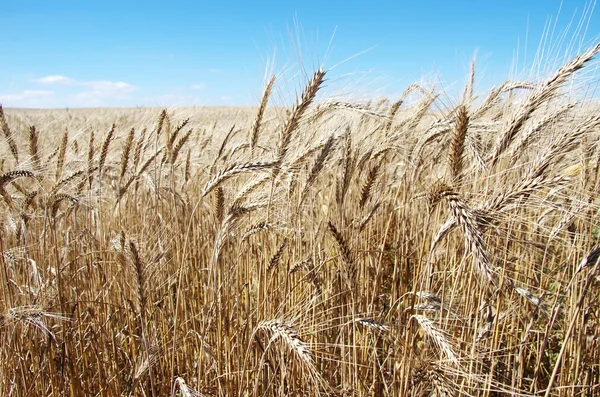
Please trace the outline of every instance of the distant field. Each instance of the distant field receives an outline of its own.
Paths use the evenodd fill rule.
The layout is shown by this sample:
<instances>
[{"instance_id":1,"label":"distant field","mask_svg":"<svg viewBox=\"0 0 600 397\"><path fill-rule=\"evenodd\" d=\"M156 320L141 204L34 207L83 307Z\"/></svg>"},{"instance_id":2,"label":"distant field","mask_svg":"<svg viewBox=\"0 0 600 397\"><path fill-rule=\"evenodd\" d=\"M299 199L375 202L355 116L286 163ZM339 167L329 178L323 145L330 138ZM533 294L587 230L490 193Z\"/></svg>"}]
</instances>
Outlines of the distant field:
<instances>
[{"instance_id":1,"label":"distant field","mask_svg":"<svg viewBox=\"0 0 600 397\"><path fill-rule=\"evenodd\" d=\"M600 185L600 115L594 102L576 100L568 84L600 50L596 46L539 81L506 83L478 96L473 74L461 97L440 101L441 90L414 84L401 97L356 104L319 97L326 71L316 71L295 103L287 107L269 107L273 79L256 107L228 108L5 110L0 114L0 242L1 260L0 395L137 396L589 396L600 395L600 289L596 246L600 232L598 200Z\"/></svg>"}]
</instances>

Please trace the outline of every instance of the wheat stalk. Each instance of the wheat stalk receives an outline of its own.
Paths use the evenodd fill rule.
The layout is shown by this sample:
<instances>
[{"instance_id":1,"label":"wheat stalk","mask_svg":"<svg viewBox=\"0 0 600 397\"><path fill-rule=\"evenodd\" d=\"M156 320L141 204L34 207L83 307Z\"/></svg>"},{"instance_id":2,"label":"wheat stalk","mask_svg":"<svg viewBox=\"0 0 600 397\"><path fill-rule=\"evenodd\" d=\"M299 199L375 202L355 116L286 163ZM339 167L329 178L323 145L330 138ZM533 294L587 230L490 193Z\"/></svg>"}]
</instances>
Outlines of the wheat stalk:
<instances>
[{"instance_id":1,"label":"wheat stalk","mask_svg":"<svg viewBox=\"0 0 600 397\"><path fill-rule=\"evenodd\" d=\"M41 165L39 153L39 144L38 146L39 134L34 126L30 126L28 135L29 149L30 155L32 159L33 169L37 172L39 172L41 168Z\"/></svg>"},{"instance_id":2,"label":"wheat stalk","mask_svg":"<svg viewBox=\"0 0 600 397\"><path fill-rule=\"evenodd\" d=\"M312 368L313 364L313 356L308 346L298 335L292 326L282 321L282 320L275 319L273 320L265 321L258 325L257 329L265 332L270 335L272 340L282 340L294 354L306 365Z\"/></svg>"},{"instance_id":3,"label":"wheat stalk","mask_svg":"<svg viewBox=\"0 0 600 397\"><path fill-rule=\"evenodd\" d=\"M232 177L241 173L251 172L255 171L264 170L271 168L277 163L273 162L256 162L254 163L233 164L224 170L216 174L212 179L207 182L202 191L201 196L202 197L206 196L209 193L215 188L228 179Z\"/></svg>"},{"instance_id":4,"label":"wheat stalk","mask_svg":"<svg viewBox=\"0 0 600 397\"><path fill-rule=\"evenodd\" d=\"M455 221L462 229L467 247L473 255L481 275L492 284L496 285L495 274L492 269L485 242L479 225L483 223L477 219L474 212L470 209L466 202L459 194L455 192L447 185L440 184L436 188L432 195L431 199L433 204L443 197L447 202Z\"/></svg>"},{"instance_id":5,"label":"wheat stalk","mask_svg":"<svg viewBox=\"0 0 600 397\"><path fill-rule=\"evenodd\" d=\"M600 42L582 54L577 56L568 63L561 67L555 74L535 88L518 110L513 115L501 133L495 149L490 161L495 165L500 156L508 147L513 141L516 135L521 129L525 122L530 119L533 112L542 104L553 98L558 90L567 80L570 77L579 70L597 54L600 50Z\"/></svg>"},{"instance_id":6,"label":"wheat stalk","mask_svg":"<svg viewBox=\"0 0 600 397\"><path fill-rule=\"evenodd\" d=\"M330 135L320 152L309 174L302 192L300 198L299 206L301 206L305 198L307 193L311 186L315 181L318 175L322 170L328 158L333 150L334 144L334 136Z\"/></svg>"},{"instance_id":7,"label":"wheat stalk","mask_svg":"<svg viewBox=\"0 0 600 397\"><path fill-rule=\"evenodd\" d=\"M68 139L69 135L68 130L65 130L63 137L60 144L59 149L57 160L55 179L58 181L60 178L62 174L66 153L68 143Z\"/></svg>"},{"instance_id":8,"label":"wheat stalk","mask_svg":"<svg viewBox=\"0 0 600 397\"><path fill-rule=\"evenodd\" d=\"M259 133L261 128L264 115L273 86L275 82L276 77L273 75L268 81L265 87L260 103L257 114L251 128L250 139L250 147L253 153L258 143Z\"/></svg>"},{"instance_id":9,"label":"wheat stalk","mask_svg":"<svg viewBox=\"0 0 600 397\"><path fill-rule=\"evenodd\" d=\"M0 127L9 146L11 152L17 164L19 163L19 156L18 149L16 144L14 135L7 123L3 108L0 103Z\"/></svg>"},{"instance_id":10,"label":"wheat stalk","mask_svg":"<svg viewBox=\"0 0 600 397\"><path fill-rule=\"evenodd\" d=\"M449 157L449 178L457 185L461 185L461 175L464 165L464 148L469 125L469 116L467 107L464 105L460 105L456 112L456 118L453 137L450 144Z\"/></svg>"},{"instance_id":11,"label":"wheat stalk","mask_svg":"<svg viewBox=\"0 0 600 397\"><path fill-rule=\"evenodd\" d=\"M411 319L415 319L423 330L425 334L429 337L438 348L441 353L454 365L458 365L458 358L451 344L446 336L442 331L438 329L430 319L422 315L415 314L411 316Z\"/></svg>"},{"instance_id":12,"label":"wheat stalk","mask_svg":"<svg viewBox=\"0 0 600 397\"><path fill-rule=\"evenodd\" d=\"M127 168L129 163L130 154L133 142L135 135L135 128L132 128L129 133L125 142L122 153L121 158L120 166L119 179L122 180L127 172Z\"/></svg>"},{"instance_id":13,"label":"wheat stalk","mask_svg":"<svg viewBox=\"0 0 600 397\"><path fill-rule=\"evenodd\" d=\"M326 73L323 69L318 69L313 76L305 88L301 96L292 109L292 110L283 127L280 138L277 151L277 158L276 163L281 166L288 151L293 134L298 127L301 119L314 99L324 80L324 77Z\"/></svg>"}]
</instances>

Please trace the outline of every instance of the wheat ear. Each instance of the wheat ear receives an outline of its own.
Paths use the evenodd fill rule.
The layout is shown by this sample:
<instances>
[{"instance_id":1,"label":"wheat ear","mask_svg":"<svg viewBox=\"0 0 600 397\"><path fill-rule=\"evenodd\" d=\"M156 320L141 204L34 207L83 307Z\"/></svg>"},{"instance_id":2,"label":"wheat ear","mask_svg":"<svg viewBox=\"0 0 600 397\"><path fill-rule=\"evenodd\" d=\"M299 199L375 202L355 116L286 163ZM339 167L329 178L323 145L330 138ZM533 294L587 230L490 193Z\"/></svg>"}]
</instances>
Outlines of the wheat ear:
<instances>
[{"instance_id":1,"label":"wheat ear","mask_svg":"<svg viewBox=\"0 0 600 397\"><path fill-rule=\"evenodd\" d=\"M415 319L423 330L425 334L429 337L438 348L443 355L452 363L456 365L458 364L458 358L452 346L448 340L445 334L434 325L433 321L426 317L418 314L411 315L411 319Z\"/></svg>"},{"instance_id":2,"label":"wheat ear","mask_svg":"<svg viewBox=\"0 0 600 397\"><path fill-rule=\"evenodd\" d=\"M346 241L342 235L331 221L328 221L328 229L336 241L341 254L343 260L347 266L347 270L348 278L351 282L351 286L355 282L356 276L356 271L354 257Z\"/></svg>"},{"instance_id":3,"label":"wheat ear","mask_svg":"<svg viewBox=\"0 0 600 397\"><path fill-rule=\"evenodd\" d=\"M302 192L300 201L299 205L302 204L310 187L315 181L318 175L322 170L327 160L333 149L334 145L334 137L332 134L326 141L313 166L306 181L304 188Z\"/></svg>"},{"instance_id":4,"label":"wheat ear","mask_svg":"<svg viewBox=\"0 0 600 397\"><path fill-rule=\"evenodd\" d=\"M209 193L216 187L222 183L226 180L232 177L241 173L263 170L273 167L276 164L272 162L256 162L254 163L234 164L230 166L224 170L215 175L211 180L207 182L203 189L201 196L202 197L206 196Z\"/></svg>"},{"instance_id":5,"label":"wheat ear","mask_svg":"<svg viewBox=\"0 0 600 397\"><path fill-rule=\"evenodd\" d=\"M465 239L466 246L472 254L477 264L481 275L492 284L496 285L495 274L492 269L490 260L488 256L485 241L480 226L482 222L478 220L474 213L469 207L464 199L447 185L441 184L436 187L431 197L433 203L437 202L440 198L444 198L447 202L455 221L462 229Z\"/></svg>"},{"instance_id":6,"label":"wheat ear","mask_svg":"<svg viewBox=\"0 0 600 397\"><path fill-rule=\"evenodd\" d=\"M361 197L359 202L359 206L362 210L371 196L376 180L379 175L379 171L382 163L378 163L370 169L365 182L361 190Z\"/></svg>"},{"instance_id":7,"label":"wheat ear","mask_svg":"<svg viewBox=\"0 0 600 397\"><path fill-rule=\"evenodd\" d=\"M272 89L276 79L277 78L273 75L269 80L266 85L261 99L258 111L250 131L250 146L252 153L253 153L257 145L262 122L264 115Z\"/></svg>"},{"instance_id":8,"label":"wheat ear","mask_svg":"<svg viewBox=\"0 0 600 397\"><path fill-rule=\"evenodd\" d=\"M66 153L68 143L68 139L69 135L68 130L65 130L59 149L56 166L55 180L59 180L62 174Z\"/></svg>"},{"instance_id":9,"label":"wheat ear","mask_svg":"<svg viewBox=\"0 0 600 397\"><path fill-rule=\"evenodd\" d=\"M125 142L122 153L121 157L119 177L120 181L124 178L129 162L130 154L135 134L135 130L136 129L132 128L129 133Z\"/></svg>"},{"instance_id":10,"label":"wheat ear","mask_svg":"<svg viewBox=\"0 0 600 397\"><path fill-rule=\"evenodd\" d=\"M100 178L102 177L102 173L107 157L109 151L109 147L113 137L116 128L116 124L113 124L111 129L105 139L103 143L101 152L98 165L98 171Z\"/></svg>"},{"instance_id":11,"label":"wheat ear","mask_svg":"<svg viewBox=\"0 0 600 397\"><path fill-rule=\"evenodd\" d=\"M305 88L300 99L296 103L293 108L283 127L283 128L278 146L277 159L276 164L281 165L288 151L293 134L297 129L301 119L310 105L313 101L324 80L324 77L326 73L323 69L318 69L313 76Z\"/></svg>"},{"instance_id":12,"label":"wheat ear","mask_svg":"<svg viewBox=\"0 0 600 397\"><path fill-rule=\"evenodd\" d=\"M35 127L36 126L30 126L29 131L28 137L29 147L29 152L32 159L33 169L37 172L39 172L41 168L41 165L39 153L39 144L38 146L39 135Z\"/></svg>"},{"instance_id":13,"label":"wheat ear","mask_svg":"<svg viewBox=\"0 0 600 397\"><path fill-rule=\"evenodd\" d=\"M0 127L9 146L11 152L18 165L19 161L19 156L18 149L16 144L14 135L7 123L3 108L0 103Z\"/></svg>"},{"instance_id":14,"label":"wheat ear","mask_svg":"<svg viewBox=\"0 0 600 397\"><path fill-rule=\"evenodd\" d=\"M456 117L453 137L450 144L449 157L449 174L450 180L454 182L456 185L460 185L461 181L461 176L464 165L464 150L467 134L469 122L469 114L466 105L462 104L458 108L456 112Z\"/></svg>"},{"instance_id":15,"label":"wheat ear","mask_svg":"<svg viewBox=\"0 0 600 397\"><path fill-rule=\"evenodd\" d=\"M312 368L313 362L313 356L307 344L300 338L295 330L288 324L280 320L276 319L274 320L264 321L256 328L269 334L272 340L282 340L288 347L292 351L300 358L303 363Z\"/></svg>"},{"instance_id":16,"label":"wheat ear","mask_svg":"<svg viewBox=\"0 0 600 397\"><path fill-rule=\"evenodd\" d=\"M553 98L557 91L567 80L571 76L579 70L597 54L600 50L600 42L583 54L576 57L568 63L561 67L554 75L534 89L527 99L513 115L507 125L501 133L495 149L491 159L493 166L497 162L500 156L508 147L513 141L516 135L521 129L523 125L530 117L535 110L542 104Z\"/></svg>"}]
</instances>

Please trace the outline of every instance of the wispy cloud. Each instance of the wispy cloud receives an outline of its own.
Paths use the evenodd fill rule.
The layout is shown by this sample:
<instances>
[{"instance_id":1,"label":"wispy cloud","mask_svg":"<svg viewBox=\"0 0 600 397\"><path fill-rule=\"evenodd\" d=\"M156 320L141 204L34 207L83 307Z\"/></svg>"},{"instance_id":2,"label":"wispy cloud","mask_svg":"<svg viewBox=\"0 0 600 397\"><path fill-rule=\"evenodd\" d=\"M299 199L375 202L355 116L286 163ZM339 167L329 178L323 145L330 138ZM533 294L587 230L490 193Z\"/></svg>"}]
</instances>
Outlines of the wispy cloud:
<instances>
[{"instance_id":1,"label":"wispy cloud","mask_svg":"<svg viewBox=\"0 0 600 397\"><path fill-rule=\"evenodd\" d=\"M101 81L89 81L87 82L80 82L78 85L89 88L95 91L99 91L120 92L126 93L135 91L136 87L128 83L123 82Z\"/></svg>"},{"instance_id":2,"label":"wispy cloud","mask_svg":"<svg viewBox=\"0 0 600 397\"><path fill-rule=\"evenodd\" d=\"M61 75L49 75L32 81L44 84L64 84L74 86L85 87L95 91L111 91L130 92L134 91L136 87L128 83L120 81L96 80L84 81L80 81Z\"/></svg>"},{"instance_id":3,"label":"wispy cloud","mask_svg":"<svg viewBox=\"0 0 600 397\"><path fill-rule=\"evenodd\" d=\"M61 83L71 83L75 81L67 77L60 75L50 75L37 79L35 79L32 81L44 84Z\"/></svg>"},{"instance_id":4,"label":"wispy cloud","mask_svg":"<svg viewBox=\"0 0 600 397\"><path fill-rule=\"evenodd\" d=\"M13 107L44 107L51 106L51 104L54 99L55 94L53 91L45 90L25 90L15 94L4 94L0 93L0 103Z\"/></svg>"},{"instance_id":5,"label":"wispy cloud","mask_svg":"<svg viewBox=\"0 0 600 397\"><path fill-rule=\"evenodd\" d=\"M202 90L206 88L206 85L203 83L198 83L200 84L195 84L190 86L190 89L195 90Z\"/></svg>"},{"instance_id":6,"label":"wispy cloud","mask_svg":"<svg viewBox=\"0 0 600 397\"><path fill-rule=\"evenodd\" d=\"M77 101L78 106L113 106L121 100L127 99L129 94L136 91L137 87L129 83L121 81L99 80L78 80L62 75L57 74L55 75L49 75L36 79L31 80L35 83L45 85L51 85L61 87L61 98L66 99Z\"/></svg>"}]
</instances>

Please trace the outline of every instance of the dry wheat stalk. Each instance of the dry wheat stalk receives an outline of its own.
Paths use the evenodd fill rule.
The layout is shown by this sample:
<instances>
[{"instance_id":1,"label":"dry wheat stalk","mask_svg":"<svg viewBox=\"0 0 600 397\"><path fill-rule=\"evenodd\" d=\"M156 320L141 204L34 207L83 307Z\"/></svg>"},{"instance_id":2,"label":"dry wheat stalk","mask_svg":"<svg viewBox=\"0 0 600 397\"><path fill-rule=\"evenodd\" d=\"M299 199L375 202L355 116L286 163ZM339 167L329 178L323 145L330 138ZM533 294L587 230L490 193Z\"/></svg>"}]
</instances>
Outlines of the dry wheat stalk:
<instances>
[{"instance_id":1,"label":"dry wheat stalk","mask_svg":"<svg viewBox=\"0 0 600 397\"><path fill-rule=\"evenodd\" d=\"M19 156L18 149L16 144L14 135L7 123L3 108L0 103L0 128L9 146L11 152L17 164L19 163Z\"/></svg>"},{"instance_id":2,"label":"dry wheat stalk","mask_svg":"<svg viewBox=\"0 0 600 397\"><path fill-rule=\"evenodd\" d=\"M464 148L469 125L469 116L467 107L464 104L459 106L456 112L456 119L454 129L454 133L450 144L449 157L449 166L448 170L449 174L449 179L457 185L460 185L462 180L462 173L464 166Z\"/></svg>"},{"instance_id":3,"label":"dry wheat stalk","mask_svg":"<svg viewBox=\"0 0 600 397\"><path fill-rule=\"evenodd\" d=\"M283 341L294 354L298 356L303 363L312 369L313 363L313 356L308 346L298 335L291 325L288 324L281 320L275 319L274 320L264 321L258 325L257 330L260 330L269 334L273 341L278 340Z\"/></svg>"},{"instance_id":4,"label":"dry wheat stalk","mask_svg":"<svg viewBox=\"0 0 600 397\"><path fill-rule=\"evenodd\" d=\"M475 59L473 59L471 63L470 71L467 85L466 85L462 96L462 100L463 104L468 104L472 102L473 100L473 94L475 79Z\"/></svg>"},{"instance_id":5,"label":"dry wheat stalk","mask_svg":"<svg viewBox=\"0 0 600 397\"><path fill-rule=\"evenodd\" d=\"M61 203L66 200L70 202L72 207L76 206L78 204L79 200L75 197L68 194L62 193L52 195L49 201L51 203L50 207L51 211L51 217L56 219L57 213Z\"/></svg>"},{"instance_id":6,"label":"dry wheat stalk","mask_svg":"<svg viewBox=\"0 0 600 397\"><path fill-rule=\"evenodd\" d=\"M50 195L52 195L58 192L59 190L70 182L71 182L82 176L87 176L87 174L88 170L83 169L85 170L81 170L74 172L61 180L57 181L54 185L50 190Z\"/></svg>"},{"instance_id":7,"label":"dry wheat stalk","mask_svg":"<svg viewBox=\"0 0 600 397\"><path fill-rule=\"evenodd\" d=\"M438 93L434 95L435 87L433 87L430 91L424 95L424 97L418 105L416 110L412 116L404 120L398 125L397 130L411 131L416 128L426 114L431 105L435 102L439 95Z\"/></svg>"},{"instance_id":8,"label":"dry wheat stalk","mask_svg":"<svg viewBox=\"0 0 600 397\"><path fill-rule=\"evenodd\" d=\"M47 325L45 321L52 319L60 321L69 321L69 318L61 314L50 312L45 310L39 305L24 305L26 306L10 307L5 314L0 316L0 323L4 326L11 324L21 323L27 326L30 325L47 335L55 339L54 333L51 330Z\"/></svg>"},{"instance_id":9,"label":"dry wheat stalk","mask_svg":"<svg viewBox=\"0 0 600 397\"><path fill-rule=\"evenodd\" d=\"M503 93L510 92L517 89L524 89L533 90L537 86L531 83L520 82L514 83L506 82L501 85L497 87L492 88L488 96L479 107L473 112L472 117L473 119L477 119L484 116L484 114L495 106L499 102L500 97Z\"/></svg>"},{"instance_id":10,"label":"dry wheat stalk","mask_svg":"<svg viewBox=\"0 0 600 397\"><path fill-rule=\"evenodd\" d=\"M191 150L190 148L187 152L184 171L184 183L186 183L190 180L191 176Z\"/></svg>"},{"instance_id":11,"label":"dry wheat stalk","mask_svg":"<svg viewBox=\"0 0 600 397\"><path fill-rule=\"evenodd\" d=\"M223 220L225 207L224 204L225 201L224 190L222 187L218 187L216 190L214 198L214 211L216 219L218 224L221 224Z\"/></svg>"},{"instance_id":12,"label":"dry wheat stalk","mask_svg":"<svg viewBox=\"0 0 600 397\"><path fill-rule=\"evenodd\" d=\"M202 191L201 197L205 196L209 193L216 187L228 179L238 174L243 173L256 171L269 169L273 167L276 163L272 162L256 162L254 163L233 164L224 170L216 174L212 179L207 182Z\"/></svg>"},{"instance_id":13,"label":"dry wheat stalk","mask_svg":"<svg viewBox=\"0 0 600 397\"><path fill-rule=\"evenodd\" d=\"M276 78L274 74L268 81L265 87L260 103L257 114L254 121L250 131L250 146L253 153L258 143L258 140L263 118L273 86Z\"/></svg>"},{"instance_id":14,"label":"dry wheat stalk","mask_svg":"<svg viewBox=\"0 0 600 397\"><path fill-rule=\"evenodd\" d=\"M179 154L181 150L185 144L189 139L193 132L191 128L175 145L173 149L171 160L171 163L174 165L177 160Z\"/></svg>"},{"instance_id":15,"label":"dry wheat stalk","mask_svg":"<svg viewBox=\"0 0 600 397\"><path fill-rule=\"evenodd\" d=\"M430 319L422 315L415 314L410 317L415 319L423 330L425 334L429 337L438 348L441 353L454 365L458 365L458 358L453 348L446 335L442 331L438 329Z\"/></svg>"},{"instance_id":16,"label":"dry wheat stalk","mask_svg":"<svg viewBox=\"0 0 600 397\"><path fill-rule=\"evenodd\" d=\"M388 332L390 327L381 322L369 317L359 317L354 319L354 323L355 322L364 326L371 329L374 329L381 332Z\"/></svg>"},{"instance_id":17,"label":"dry wheat stalk","mask_svg":"<svg viewBox=\"0 0 600 397\"><path fill-rule=\"evenodd\" d=\"M56 168L55 180L59 180L62 174L68 143L68 139L69 135L68 130L65 130L59 149Z\"/></svg>"},{"instance_id":18,"label":"dry wheat stalk","mask_svg":"<svg viewBox=\"0 0 600 397\"><path fill-rule=\"evenodd\" d=\"M278 265L283 254L283 252L288 243L288 239L284 239L284 240L280 245L276 252L271 258L268 263L267 268L268 271L272 269Z\"/></svg>"},{"instance_id":19,"label":"dry wheat stalk","mask_svg":"<svg viewBox=\"0 0 600 397\"><path fill-rule=\"evenodd\" d=\"M29 148L29 152L32 159L32 163L33 169L37 172L39 172L41 168L38 140L39 140L39 134L34 126L30 126L28 136Z\"/></svg>"},{"instance_id":20,"label":"dry wheat stalk","mask_svg":"<svg viewBox=\"0 0 600 397\"><path fill-rule=\"evenodd\" d=\"M363 208L371 196L375 185L376 179L378 178L381 165L381 163L378 163L370 169L368 174L366 180L361 189L361 196L359 202L359 208Z\"/></svg>"},{"instance_id":21,"label":"dry wheat stalk","mask_svg":"<svg viewBox=\"0 0 600 397\"><path fill-rule=\"evenodd\" d=\"M318 151L322 150L325 145L329 140L329 135L326 139L322 139L319 143L311 147L299 155L293 160L289 162L286 166L288 170L294 170L305 164L308 158ZM334 140L340 139L339 137L335 137Z\"/></svg>"},{"instance_id":22,"label":"dry wheat stalk","mask_svg":"<svg viewBox=\"0 0 600 397\"><path fill-rule=\"evenodd\" d=\"M167 149L165 153L167 157L164 161L168 161L173 165L174 161L173 157L175 152L175 142L180 132L184 128L189 124L190 119L187 118L177 126L175 130L172 133L168 128L167 133L167 138L168 136L166 147Z\"/></svg>"},{"instance_id":23,"label":"dry wheat stalk","mask_svg":"<svg viewBox=\"0 0 600 397\"><path fill-rule=\"evenodd\" d=\"M462 229L465 239L466 246L472 254L477 264L481 275L492 284L496 285L495 275L490 262L480 225L482 221L478 220L475 214L469 207L464 199L447 185L441 184L434 189L431 199L434 204L442 198L446 200L451 211L455 221Z\"/></svg>"},{"instance_id":24,"label":"dry wheat stalk","mask_svg":"<svg viewBox=\"0 0 600 397\"><path fill-rule=\"evenodd\" d=\"M392 104L389 110L388 115L388 121L384 124L383 128L383 132L386 136L388 134L392 126L393 121L400 107L404 101L405 97L403 96L402 98Z\"/></svg>"},{"instance_id":25,"label":"dry wheat stalk","mask_svg":"<svg viewBox=\"0 0 600 397\"><path fill-rule=\"evenodd\" d=\"M159 115L158 119L157 120L157 126L155 130L155 134L160 137L166 120L168 123L168 117L167 110L163 109Z\"/></svg>"},{"instance_id":26,"label":"dry wheat stalk","mask_svg":"<svg viewBox=\"0 0 600 397\"><path fill-rule=\"evenodd\" d=\"M351 284L349 285L353 285L356 280L356 269L355 264L354 257L346 241L342 235L331 221L328 221L328 229L334 238L337 244L341 254L343 260L347 266L347 272L348 278Z\"/></svg>"},{"instance_id":27,"label":"dry wheat stalk","mask_svg":"<svg viewBox=\"0 0 600 397\"><path fill-rule=\"evenodd\" d=\"M182 397L205 397L204 395L196 390L193 389L188 386L183 378L178 376L177 378L176 376L175 382L179 388Z\"/></svg>"},{"instance_id":28,"label":"dry wheat stalk","mask_svg":"<svg viewBox=\"0 0 600 397\"><path fill-rule=\"evenodd\" d=\"M334 109L343 110L347 110L356 112L379 120L379 119L388 120L389 116L370 109L369 107L354 103L352 103L336 100L328 100L321 103L315 108L310 117L310 119L314 122L318 121L325 114L329 111Z\"/></svg>"},{"instance_id":29,"label":"dry wheat stalk","mask_svg":"<svg viewBox=\"0 0 600 397\"><path fill-rule=\"evenodd\" d=\"M343 214L344 204L346 196L352 177L354 173L357 160L356 155L353 155L353 151L351 135L349 126L347 128L345 134L345 142L343 162L343 169L341 178L338 181L336 188L336 200L341 216Z\"/></svg>"},{"instance_id":30,"label":"dry wheat stalk","mask_svg":"<svg viewBox=\"0 0 600 397\"><path fill-rule=\"evenodd\" d=\"M309 174L302 192L300 198L299 206L301 206L311 186L315 181L318 175L322 170L328 158L333 150L334 144L334 136L330 135L320 152Z\"/></svg>"},{"instance_id":31,"label":"dry wheat stalk","mask_svg":"<svg viewBox=\"0 0 600 397\"><path fill-rule=\"evenodd\" d=\"M326 73L323 69L318 69L313 76L305 88L301 96L293 107L289 117L284 124L283 129L281 133L277 151L277 158L276 163L279 165L283 164L284 158L286 157L293 134L298 127L301 119L314 99L324 80L324 77Z\"/></svg>"},{"instance_id":32,"label":"dry wheat stalk","mask_svg":"<svg viewBox=\"0 0 600 397\"><path fill-rule=\"evenodd\" d=\"M356 223L356 227L358 228L359 232L362 232L373 218L373 217L382 204L381 202L376 202L371 209L361 220Z\"/></svg>"},{"instance_id":33,"label":"dry wheat stalk","mask_svg":"<svg viewBox=\"0 0 600 397\"><path fill-rule=\"evenodd\" d=\"M515 162L523 153L532 140L539 138L539 134L544 130L553 124L557 123L566 116L569 112L575 108L576 104L574 103L567 103L567 104L560 106L555 110L551 111L526 130L515 143L511 148L510 152L508 154Z\"/></svg>"},{"instance_id":34,"label":"dry wheat stalk","mask_svg":"<svg viewBox=\"0 0 600 397\"><path fill-rule=\"evenodd\" d=\"M139 164L139 162L142 157L143 148L147 129L145 128L144 127L140 136L137 140L133 156L133 168L134 172L137 172L137 168Z\"/></svg>"},{"instance_id":35,"label":"dry wheat stalk","mask_svg":"<svg viewBox=\"0 0 600 397\"><path fill-rule=\"evenodd\" d=\"M98 169L99 177L102 178L102 173L108 154L109 150L109 146L113 138L115 132L116 126L116 124L113 124L111 129L105 139L103 143L101 152L98 164Z\"/></svg>"},{"instance_id":36,"label":"dry wheat stalk","mask_svg":"<svg viewBox=\"0 0 600 397\"><path fill-rule=\"evenodd\" d=\"M520 207L526 204L527 199L532 195L543 189L552 189L560 187L570 181L570 179L562 176L552 177L541 175L536 176L536 172L532 172L530 177L512 186L508 186L505 190L490 198L482 205L472 210L475 220L481 232L482 232L496 219L498 215L511 209ZM438 243L443 239L459 224L455 216L447 220L440 228L432 241L430 249L430 257Z\"/></svg>"},{"instance_id":37,"label":"dry wheat stalk","mask_svg":"<svg viewBox=\"0 0 600 397\"><path fill-rule=\"evenodd\" d=\"M127 182L120 188L117 194L117 202L115 205L119 203L121 199L125 194L131 185L139 179L146 171L159 154L165 149L161 148L148 159L142 166L136 175L131 176Z\"/></svg>"},{"instance_id":38,"label":"dry wheat stalk","mask_svg":"<svg viewBox=\"0 0 600 397\"><path fill-rule=\"evenodd\" d=\"M543 103L548 101L554 97L557 91L567 80L570 77L579 70L597 54L600 50L600 42L584 53L577 56L568 63L561 67L555 74L535 88L526 100L521 106L512 116L510 120L500 134L499 139L490 160L492 164L496 164L500 156L509 146L526 121L530 118L533 112Z\"/></svg>"},{"instance_id":39,"label":"dry wheat stalk","mask_svg":"<svg viewBox=\"0 0 600 397\"><path fill-rule=\"evenodd\" d=\"M3 188L2 189L8 184L12 182L17 179L25 177L31 178L35 178L33 172L25 170L14 170L1 175L0 176L0 188Z\"/></svg>"},{"instance_id":40,"label":"dry wheat stalk","mask_svg":"<svg viewBox=\"0 0 600 397\"><path fill-rule=\"evenodd\" d=\"M119 177L121 181L124 177L129 163L130 153L132 146L135 134L135 128L132 128L129 133L125 142L122 153L121 157Z\"/></svg>"},{"instance_id":41,"label":"dry wheat stalk","mask_svg":"<svg viewBox=\"0 0 600 397\"><path fill-rule=\"evenodd\" d=\"M410 157L410 162L415 169L419 168L421 163L423 159L421 155L424 147L429 143L433 141L449 131L451 131L451 124L445 120L434 122L429 128L419 139L413 148Z\"/></svg>"},{"instance_id":42,"label":"dry wheat stalk","mask_svg":"<svg viewBox=\"0 0 600 397\"><path fill-rule=\"evenodd\" d=\"M95 154L94 140L95 136L93 131L91 131L88 144L88 154L87 158L88 170L88 181L90 189L93 183L93 170L94 166L93 161Z\"/></svg>"},{"instance_id":43,"label":"dry wheat stalk","mask_svg":"<svg viewBox=\"0 0 600 397\"><path fill-rule=\"evenodd\" d=\"M235 125L233 125L228 132L223 140L221 145L213 162L210 168L210 174L213 175L216 169L217 163L223 154L225 148L228 142L228 141L239 131L235 129Z\"/></svg>"},{"instance_id":44,"label":"dry wheat stalk","mask_svg":"<svg viewBox=\"0 0 600 397\"><path fill-rule=\"evenodd\" d=\"M262 221L254 225L247 229L247 231L242 234L241 238L241 242L245 241L251 236L262 231L268 230L274 227L270 224L264 221Z\"/></svg>"},{"instance_id":45,"label":"dry wheat stalk","mask_svg":"<svg viewBox=\"0 0 600 397\"><path fill-rule=\"evenodd\" d=\"M271 179L271 175L265 175L261 177L255 177L250 180L239 192L237 196L233 202L233 205L240 205L247 198L256 190L261 186L265 184L267 181Z\"/></svg>"}]
</instances>

